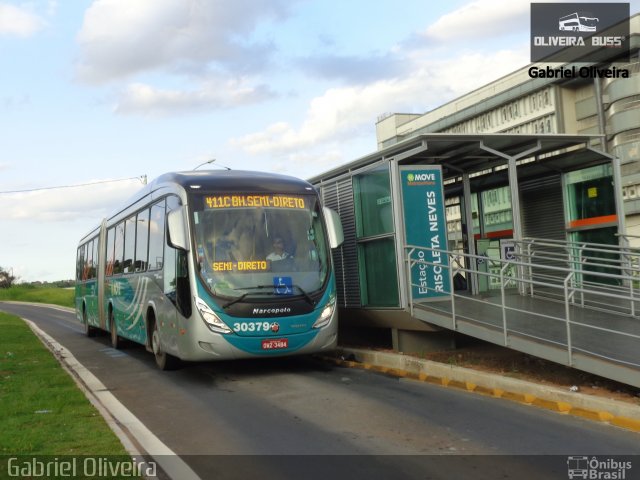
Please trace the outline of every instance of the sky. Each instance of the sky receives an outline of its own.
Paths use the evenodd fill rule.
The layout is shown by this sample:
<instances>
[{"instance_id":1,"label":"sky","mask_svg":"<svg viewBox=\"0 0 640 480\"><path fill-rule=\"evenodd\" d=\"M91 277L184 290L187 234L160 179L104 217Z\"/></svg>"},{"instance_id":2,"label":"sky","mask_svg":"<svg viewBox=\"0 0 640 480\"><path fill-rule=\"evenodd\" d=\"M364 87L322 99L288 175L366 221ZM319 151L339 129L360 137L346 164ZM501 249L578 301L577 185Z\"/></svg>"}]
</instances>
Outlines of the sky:
<instances>
[{"instance_id":1,"label":"sky","mask_svg":"<svg viewBox=\"0 0 640 480\"><path fill-rule=\"evenodd\" d=\"M143 186L143 178L150 180L169 171L190 170L209 160L231 169L267 171L308 178L376 151L375 122L384 113L424 113L528 64L530 3L520 0L452 0L445 2L378 0L44 0L14 1L0 0L0 266L27 282L73 279L77 241L103 218ZM632 1L631 13L639 12L640 0Z\"/></svg>"}]
</instances>

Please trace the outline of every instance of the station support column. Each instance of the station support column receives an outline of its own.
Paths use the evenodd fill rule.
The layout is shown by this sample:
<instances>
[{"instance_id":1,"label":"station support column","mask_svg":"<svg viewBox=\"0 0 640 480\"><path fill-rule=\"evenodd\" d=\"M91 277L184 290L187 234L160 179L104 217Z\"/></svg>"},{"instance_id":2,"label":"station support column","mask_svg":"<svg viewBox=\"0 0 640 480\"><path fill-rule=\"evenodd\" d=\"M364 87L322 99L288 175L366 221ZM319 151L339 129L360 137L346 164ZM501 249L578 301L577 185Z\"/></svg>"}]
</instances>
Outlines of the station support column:
<instances>
[{"instance_id":1,"label":"station support column","mask_svg":"<svg viewBox=\"0 0 640 480\"><path fill-rule=\"evenodd\" d=\"M517 161L533 155L543 147L539 139L534 146L522 151L514 155L509 155L487 146L482 140L480 143L480 148L506 160L507 160L509 185L511 201L513 232L513 238L516 245L516 251L522 253L520 250L522 246L521 242L523 238L520 209L519 193L519 189L517 171ZM518 282L518 289L521 294L525 294L527 286L522 282ZM518 278L523 278L523 267L517 267Z\"/></svg>"},{"instance_id":2,"label":"station support column","mask_svg":"<svg viewBox=\"0 0 640 480\"><path fill-rule=\"evenodd\" d=\"M472 208L472 195L470 185L470 177L468 173L463 173L462 177L463 181L464 215L467 233L467 240L468 252L471 256L469 262L471 263L467 267L470 272L469 278L470 276L471 291L472 295L476 295L479 293L478 280L476 272L477 270L477 263L475 259L476 251L474 232L474 228Z\"/></svg>"}]
</instances>

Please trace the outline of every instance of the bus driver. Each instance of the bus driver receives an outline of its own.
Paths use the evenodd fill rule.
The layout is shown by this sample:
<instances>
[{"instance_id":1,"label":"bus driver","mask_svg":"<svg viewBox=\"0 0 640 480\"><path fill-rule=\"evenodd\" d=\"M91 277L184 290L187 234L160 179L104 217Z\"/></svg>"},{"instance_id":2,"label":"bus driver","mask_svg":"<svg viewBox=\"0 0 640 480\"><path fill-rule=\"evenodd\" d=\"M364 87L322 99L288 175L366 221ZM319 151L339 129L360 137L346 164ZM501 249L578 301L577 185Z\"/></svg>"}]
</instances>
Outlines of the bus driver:
<instances>
[{"instance_id":1,"label":"bus driver","mask_svg":"<svg viewBox=\"0 0 640 480\"><path fill-rule=\"evenodd\" d=\"M285 250L284 238L280 237L275 237L273 243L273 252L269 253L266 258L268 261L275 262L281 261L294 258Z\"/></svg>"}]
</instances>

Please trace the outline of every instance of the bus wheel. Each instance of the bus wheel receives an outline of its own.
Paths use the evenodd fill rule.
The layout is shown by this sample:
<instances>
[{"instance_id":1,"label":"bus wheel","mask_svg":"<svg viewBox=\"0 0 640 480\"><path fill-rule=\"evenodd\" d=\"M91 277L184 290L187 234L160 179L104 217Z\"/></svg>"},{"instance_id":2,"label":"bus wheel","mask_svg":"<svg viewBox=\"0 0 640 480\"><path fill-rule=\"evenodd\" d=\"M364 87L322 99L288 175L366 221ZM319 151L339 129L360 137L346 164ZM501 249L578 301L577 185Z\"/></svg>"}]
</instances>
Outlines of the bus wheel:
<instances>
[{"instance_id":1,"label":"bus wheel","mask_svg":"<svg viewBox=\"0 0 640 480\"><path fill-rule=\"evenodd\" d=\"M85 307L83 307L83 324L84 332L87 337L94 337L96 334L96 328L90 325L89 324Z\"/></svg>"},{"instance_id":2,"label":"bus wheel","mask_svg":"<svg viewBox=\"0 0 640 480\"><path fill-rule=\"evenodd\" d=\"M117 349L121 348L121 341L118 335L117 330L116 321L115 323L112 313L110 316L110 334L111 344L112 348Z\"/></svg>"},{"instance_id":3,"label":"bus wheel","mask_svg":"<svg viewBox=\"0 0 640 480\"><path fill-rule=\"evenodd\" d=\"M180 363L179 359L174 356L167 353L162 350L159 331L156 323L154 323L151 341L152 345L152 348L156 363L160 370L172 370L178 368Z\"/></svg>"}]
</instances>

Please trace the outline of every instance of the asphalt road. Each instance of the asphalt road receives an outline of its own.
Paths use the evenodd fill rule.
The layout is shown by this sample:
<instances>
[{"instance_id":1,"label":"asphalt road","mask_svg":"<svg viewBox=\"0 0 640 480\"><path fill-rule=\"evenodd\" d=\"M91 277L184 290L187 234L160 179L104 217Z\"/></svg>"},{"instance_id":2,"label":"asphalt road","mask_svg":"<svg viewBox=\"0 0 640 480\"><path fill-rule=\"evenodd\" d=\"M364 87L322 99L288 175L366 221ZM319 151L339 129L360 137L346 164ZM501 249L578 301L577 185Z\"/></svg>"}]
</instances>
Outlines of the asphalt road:
<instances>
[{"instance_id":1,"label":"asphalt road","mask_svg":"<svg viewBox=\"0 0 640 480\"><path fill-rule=\"evenodd\" d=\"M603 461L623 455L636 464L624 478L640 478L640 435L611 426L501 400L409 380L401 380L368 371L336 367L310 357L192 364L174 372L157 371L152 355L139 346L129 344L117 352L109 346L108 337L86 338L72 313L40 306L0 303L0 310L31 320L65 347L165 444L184 459L202 478L397 478L567 478L568 456L594 456Z\"/></svg>"}]
</instances>

